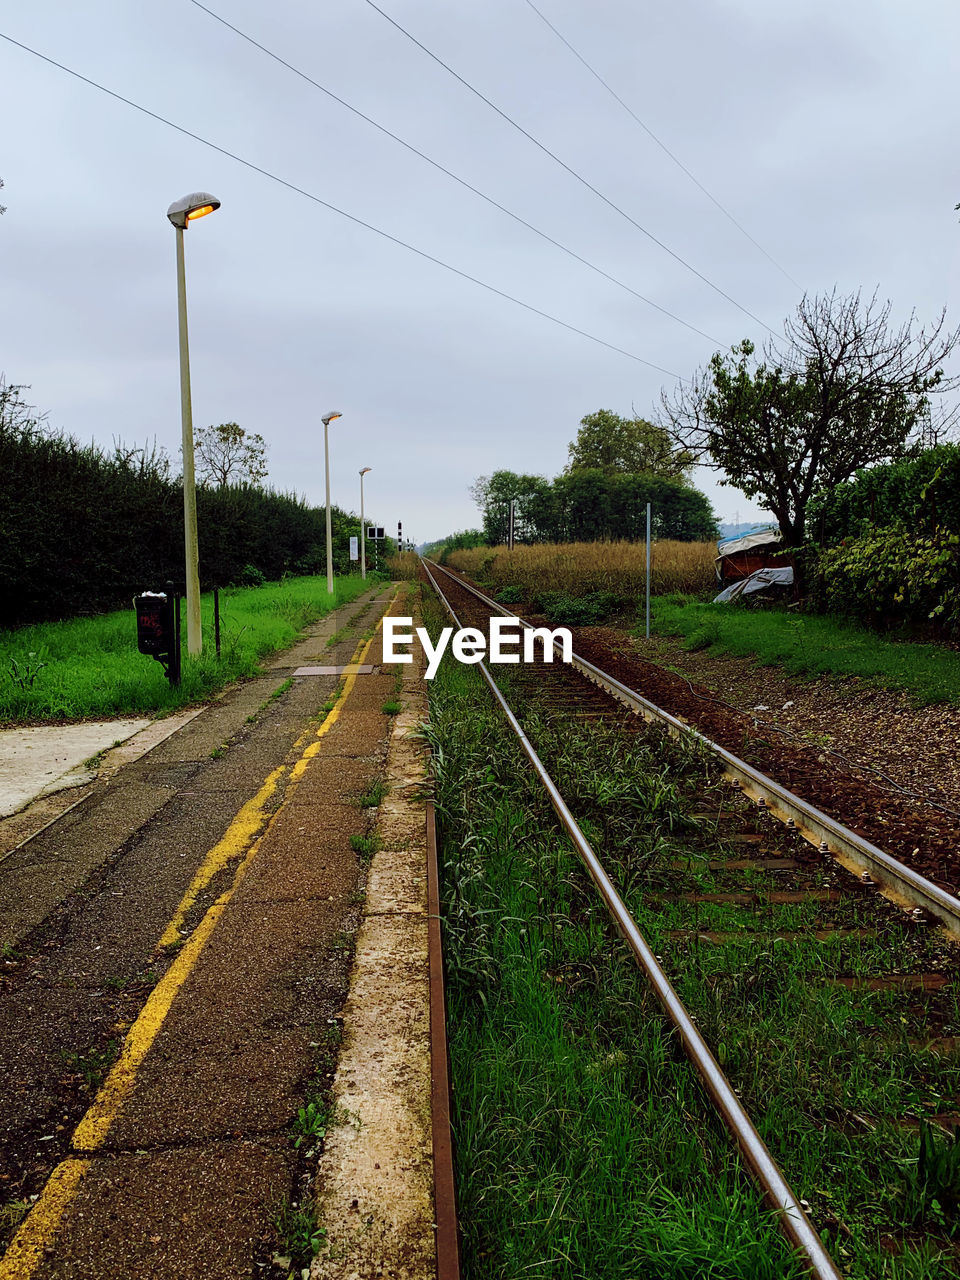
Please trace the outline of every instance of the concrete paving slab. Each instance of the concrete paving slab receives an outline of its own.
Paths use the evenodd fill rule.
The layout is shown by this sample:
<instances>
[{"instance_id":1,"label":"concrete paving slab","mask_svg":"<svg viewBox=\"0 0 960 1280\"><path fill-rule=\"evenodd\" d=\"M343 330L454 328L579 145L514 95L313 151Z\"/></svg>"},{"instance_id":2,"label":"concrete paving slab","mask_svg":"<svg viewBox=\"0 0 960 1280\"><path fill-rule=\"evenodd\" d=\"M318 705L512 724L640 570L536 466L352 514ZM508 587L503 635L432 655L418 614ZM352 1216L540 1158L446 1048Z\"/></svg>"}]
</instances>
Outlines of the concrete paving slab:
<instances>
[{"instance_id":1,"label":"concrete paving slab","mask_svg":"<svg viewBox=\"0 0 960 1280\"><path fill-rule=\"evenodd\" d=\"M0 732L0 817L10 816L39 796L84 784L96 778L97 768L85 766L84 762L149 726L150 719L126 719L4 730Z\"/></svg>"},{"instance_id":2,"label":"concrete paving slab","mask_svg":"<svg viewBox=\"0 0 960 1280\"><path fill-rule=\"evenodd\" d=\"M377 853L368 880L365 910L366 915L398 913L425 914L427 909L427 887L426 870L405 850L385 850ZM423 822L421 816L418 833L422 834Z\"/></svg>"}]
</instances>

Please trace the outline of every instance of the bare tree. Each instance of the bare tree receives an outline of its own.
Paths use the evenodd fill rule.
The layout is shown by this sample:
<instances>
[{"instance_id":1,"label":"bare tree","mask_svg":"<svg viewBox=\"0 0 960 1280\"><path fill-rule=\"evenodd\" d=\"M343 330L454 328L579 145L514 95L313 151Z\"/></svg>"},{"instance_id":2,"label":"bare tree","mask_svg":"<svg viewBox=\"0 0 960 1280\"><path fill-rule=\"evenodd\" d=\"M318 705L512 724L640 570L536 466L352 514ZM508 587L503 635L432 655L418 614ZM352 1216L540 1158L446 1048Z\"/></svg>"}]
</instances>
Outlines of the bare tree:
<instances>
[{"instance_id":1,"label":"bare tree","mask_svg":"<svg viewBox=\"0 0 960 1280\"><path fill-rule=\"evenodd\" d=\"M662 396L662 423L677 445L693 452L701 463L726 472L720 484L733 484L749 496L761 498L776 518L786 543L797 546L803 540L807 506L812 495L850 478L858 469L904 455L918 439L930 410L930 397L954 389L958 378L945 376L941 366L960 341L960 330L946 330L945 311L930 328L915 329L915 314L897 329L890 329L891 302L879 303L876 293L866 302L860 292L840 297L835 290L829 295L803 298L795 314L784 323L784 341L767 341L760 356L747 339L725 356L718 353L689 382ZM939 418L940 434L952 424L956 410Z\"/></svg>"},{"instance_id":2,"label":"bare tree","mask_svg":"<svg viewBox=\"0 0 960 1280\"><path fill-rule=\"evenodd\" d=\"M27 404L23 396L23 392L30 389L28 385L7 383L4 373L0 373L0 432L14 434L39 433L43 431L47 415L38 413L35 407Z\"/></svg>"},{"instance_id":3,"label":"bare tree","mask_svg":"<svg viewBox=\"0 0 960 1280\"><path fill-rule=\"evenodd\" d=\"M223 487L232 482L245 481L255 485L267 475L266 445L262 435L248 433L235 422L199 428L196 433L196 450L201 478Z\"/></svg>"},{"instance_id":4,"label":"bare tree","mask_svg":"<svg viewBox=\"0 0 960 1280\"><path fill-rule=\"evenodd\" d=\"M169 457L165 450L160 446L155 437L152 443L148 440L143 446L130 446L123 443L118 437L114 437L113 461L119 465L127 468L142 476L155 476L163 480L169 479L171 466Z\"/></svg>"}]
</instances>

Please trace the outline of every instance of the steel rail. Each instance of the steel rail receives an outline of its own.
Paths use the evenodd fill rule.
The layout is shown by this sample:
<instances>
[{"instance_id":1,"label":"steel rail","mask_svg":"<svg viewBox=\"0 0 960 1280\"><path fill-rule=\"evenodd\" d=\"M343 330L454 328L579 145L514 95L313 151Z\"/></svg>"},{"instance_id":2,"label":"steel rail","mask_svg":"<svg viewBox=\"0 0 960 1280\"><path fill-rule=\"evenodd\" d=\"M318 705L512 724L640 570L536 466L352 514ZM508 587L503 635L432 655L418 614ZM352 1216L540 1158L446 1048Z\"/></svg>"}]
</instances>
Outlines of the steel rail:
<instances>
[{"instance_id":1,"label":"steel rail","mask_svg":"<svg viewBox=\"0 0 960 1280\"><path fill-rule=\"evenodd\" d=\"M803 1259L811 1275L821 1280L840 1280L840 1275L817 1233L684 1006L514 714L498 688L484 661L477 666L545 789L553 807L608 908L620 932L651 985L663 1009L679 1033L684 1050L694 1066L769 1205L775 1210L782 1231ZM424 569L442 603L457 626L463 625L424 561Z\"/></svg>"},{"instance_id":2,"label":"steel rail","mask_svg":"<svg viewBox=\"0 0 960 1280\"><path fill-rule=\"evenodd\" d=\"M782 821L793 824L802 836L848 868L869 875L897 904L919 908L934 916L953 937L960 938L960 900L927 878L790 791L696 729L667 712L586 659L573 652L572 665L648 721L662 724L674 736L696 739L722 762L725 776ZM487 606L515 619L523 626L533 630L533 625L431 560L431 564Z\"/></svg>"}]
</instances>

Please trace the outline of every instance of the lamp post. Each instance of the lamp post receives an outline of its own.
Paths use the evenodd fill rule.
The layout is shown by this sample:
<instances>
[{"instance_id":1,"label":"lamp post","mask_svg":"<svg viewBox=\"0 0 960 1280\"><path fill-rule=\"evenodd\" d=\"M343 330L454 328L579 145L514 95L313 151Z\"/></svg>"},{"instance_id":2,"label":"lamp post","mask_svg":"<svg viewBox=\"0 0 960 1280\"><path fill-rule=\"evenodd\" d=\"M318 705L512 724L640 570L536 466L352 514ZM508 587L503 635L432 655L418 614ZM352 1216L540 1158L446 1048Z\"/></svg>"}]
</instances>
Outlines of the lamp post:
<instances>
[{"instance_id":1,"label":"lamp post","mask_svg":"<svg viewBox=\"0 0 960 1280\"><path fill-rule=\"evenodd\" d=\"M324 446L326 497L326 550L327 584L328 593L332 595L334 591L332 553L332 535L330 493L330 475L329 464L328 431L329 423L341 417L341 411L331 411L322 417L324 428Z\"/></svg>"},{"instance_id":2,"label":"lamp post","mask_svg":"<svg viewBox=\"0 0 960 1280\"><path fill-rule=\"evenodd\" d=\"M371 471L371 467L365 467L359 470L360 482L361 527L360 536L361 564L361 572L362 578L364 581L366 577L365 556L365 532L364 509L363 478L365 474Z\"/></svg>"},{"instance_id":3,"label":"lamp post","mask_svg":"<svg viewBox=\"0 0 960 1280\"><path fill-rule=\"evenodd\" d=\"M182 436L184 510L185 566L187 617L187 647L189 656L199 656L202 650L198 561L198 546L193 434L188 344L183 233L190 222L213 212L220 207L220 201L209 193L194 192L176 201L167 209L167 216L176 231Z\"/></svg>"}]
</instances>

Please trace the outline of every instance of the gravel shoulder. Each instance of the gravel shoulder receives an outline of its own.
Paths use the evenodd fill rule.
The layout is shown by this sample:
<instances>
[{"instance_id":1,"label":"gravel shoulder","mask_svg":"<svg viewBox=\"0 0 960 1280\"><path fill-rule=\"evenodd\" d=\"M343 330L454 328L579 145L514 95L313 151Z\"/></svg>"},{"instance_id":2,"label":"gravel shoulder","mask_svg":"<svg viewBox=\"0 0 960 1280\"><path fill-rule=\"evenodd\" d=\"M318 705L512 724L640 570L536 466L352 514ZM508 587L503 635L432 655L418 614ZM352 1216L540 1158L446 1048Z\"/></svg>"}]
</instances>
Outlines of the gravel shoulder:
<instances>
[{"instance_id":1,"label":"gravel shoulder","mask_svg":"<svg viewBox=\"0 0 960 1280\"><path fill-rule=\"evenodd\" d=\"M960 818L960 707L944 705L915 708L904 694L868 685L858 678L801 680L778 669L734 656L688 651L678 637L652 637L650 641L631 639L638 657L649 657L691 679L764 729L774 729L786 738L795 737L838 765L868 772L876 782L879 774L933 802L954 809Z\"/></svg>"}]
</instances>

